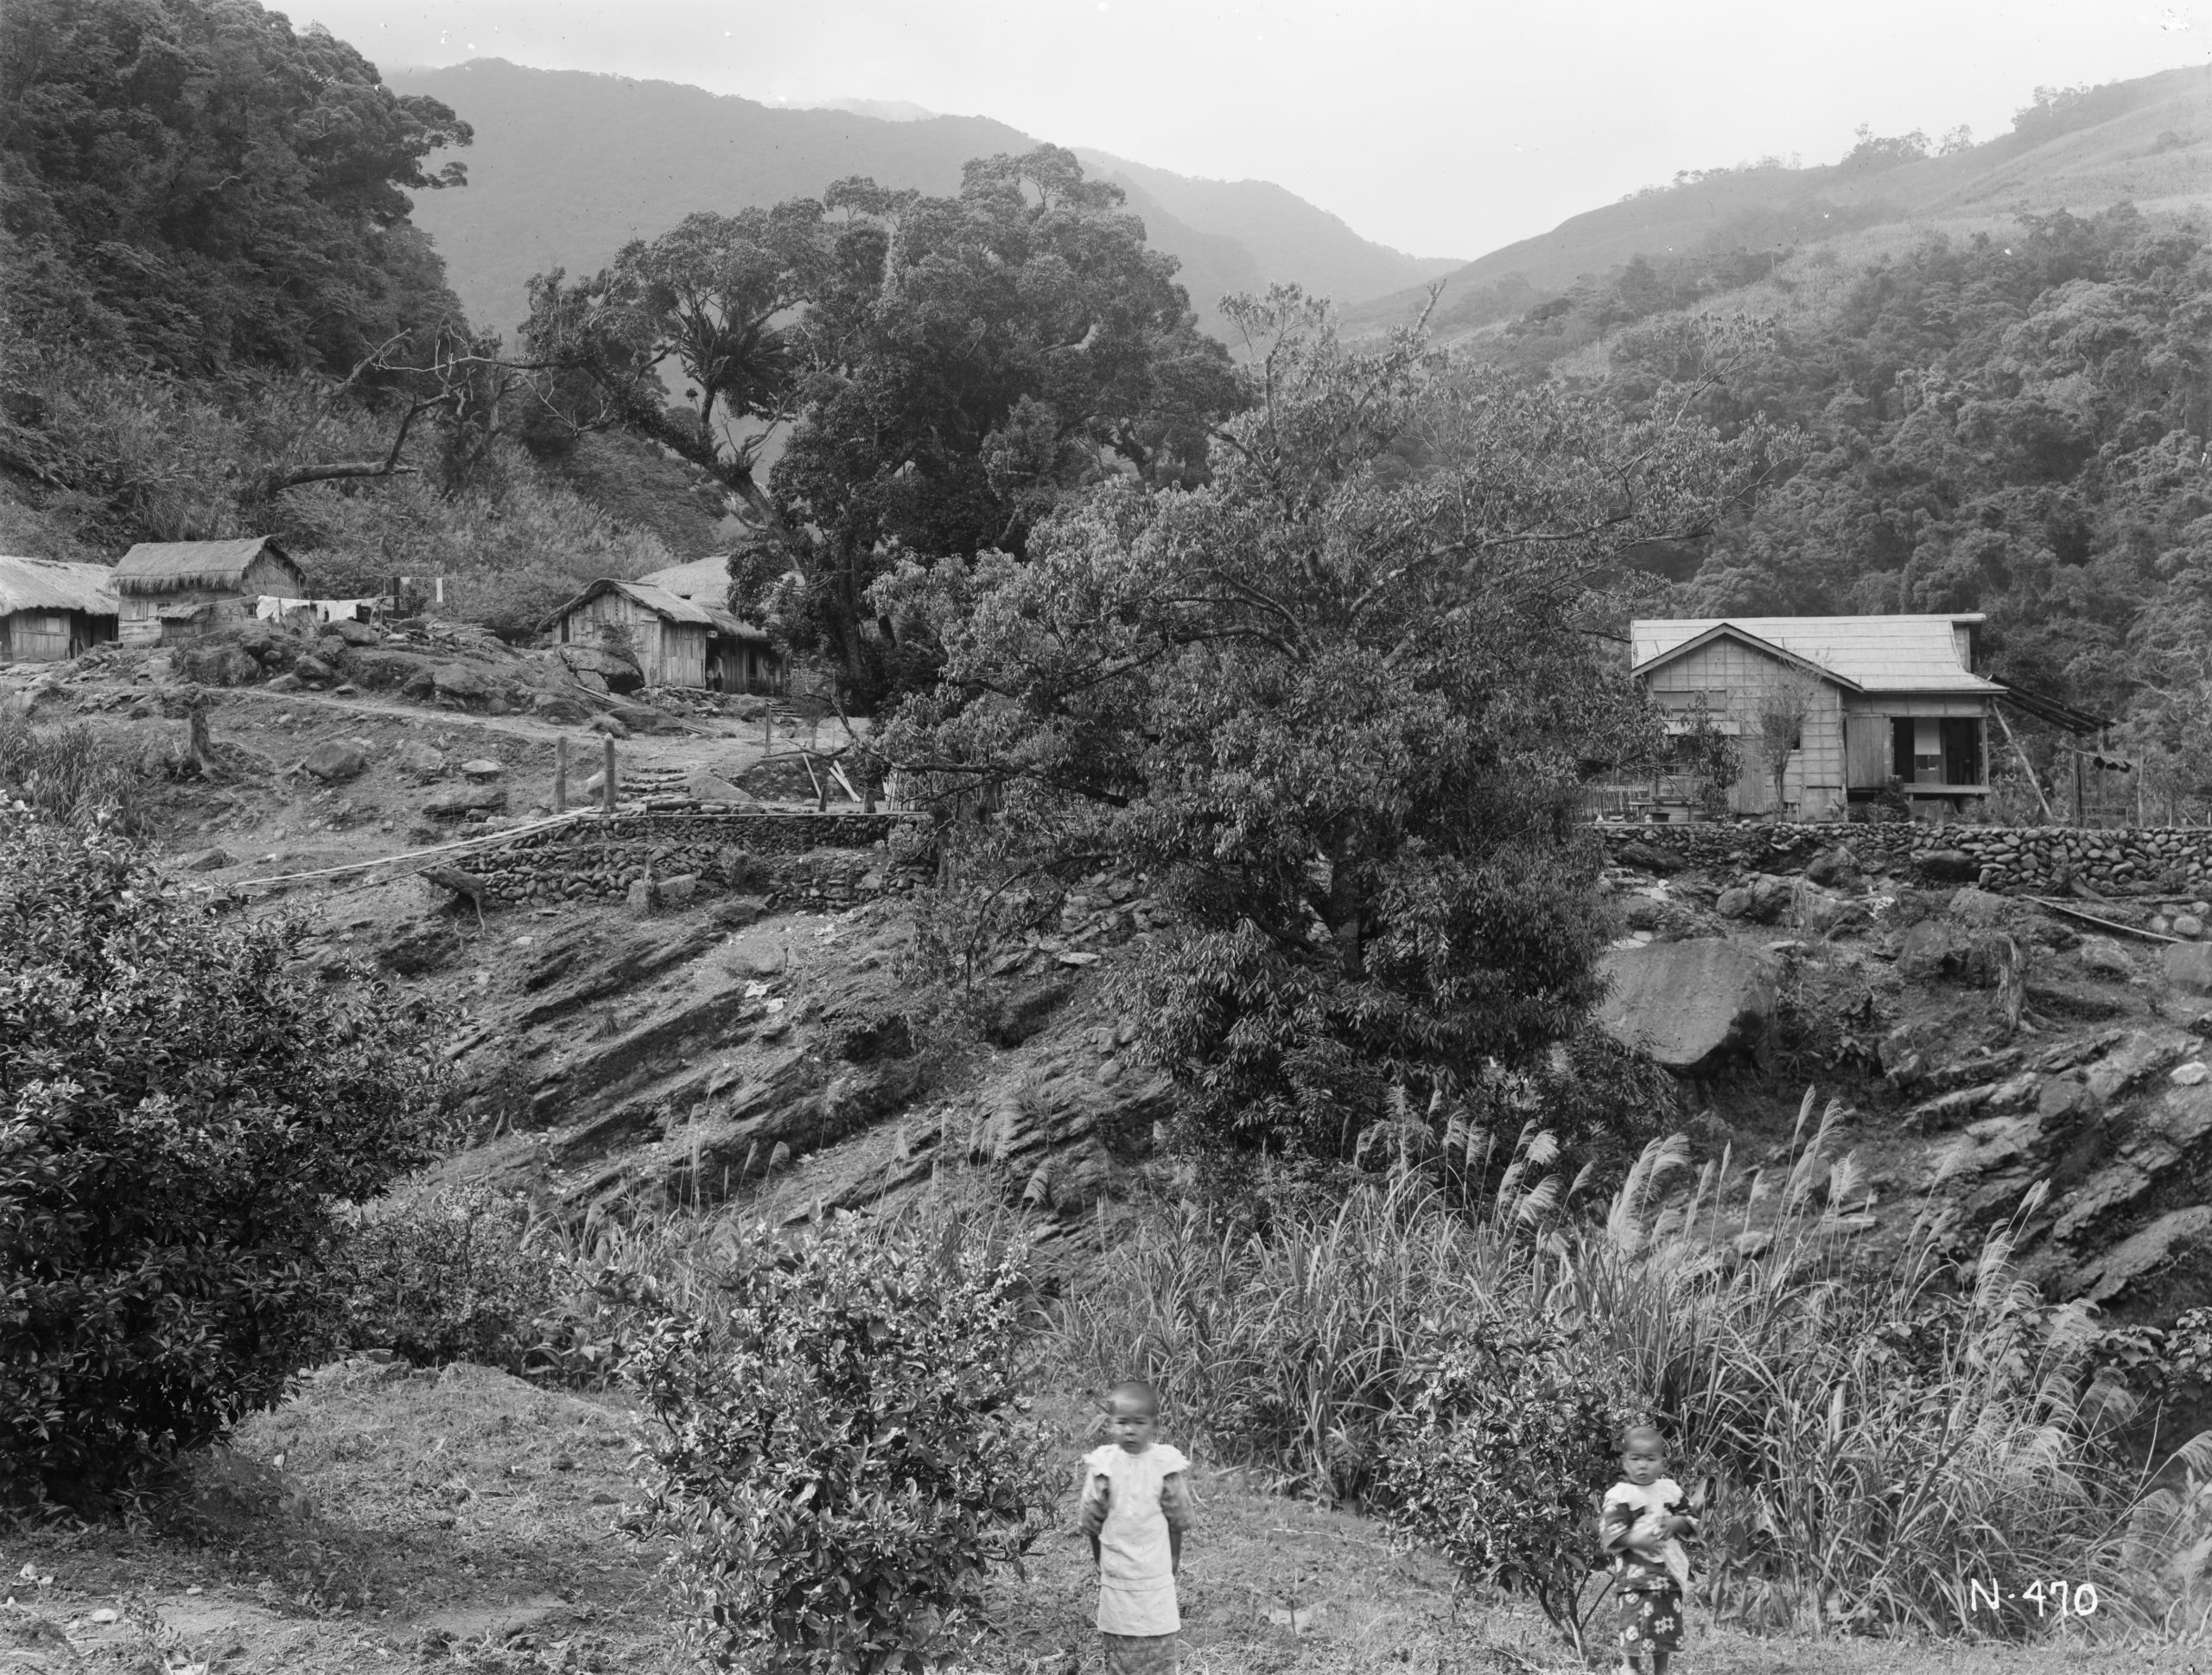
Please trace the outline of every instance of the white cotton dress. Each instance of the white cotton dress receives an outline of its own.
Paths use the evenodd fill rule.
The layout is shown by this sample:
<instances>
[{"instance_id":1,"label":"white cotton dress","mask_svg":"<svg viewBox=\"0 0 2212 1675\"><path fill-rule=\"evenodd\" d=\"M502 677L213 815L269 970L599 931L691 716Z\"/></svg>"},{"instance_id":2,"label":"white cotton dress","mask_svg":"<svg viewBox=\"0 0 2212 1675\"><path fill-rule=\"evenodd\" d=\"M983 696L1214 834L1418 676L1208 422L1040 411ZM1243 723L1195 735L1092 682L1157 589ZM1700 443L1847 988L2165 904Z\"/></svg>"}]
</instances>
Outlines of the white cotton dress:
<instances>
[{"instance_id":1,"label":"white cotton dress","mask_svg":"<svg viewBox=\"0 0 2212 1675\"><path fill-rule=\"evenodd\" d=\"M1107 1500L1106 1519L1099 1537L1101 1590L1096 1627L1114 1635L1149 1637L1176 1634L1180 1627L1173 1573L1168 1521L1162 1505L1162 1489L1167 1477L1188 1470L1188 1459L1172 1446L1156 1443L1136 1454L1111 1444L1095 1449L1084 1457L1084 1494L1095 1500L1103 1477Z\"/></svg>"}]
</instances>

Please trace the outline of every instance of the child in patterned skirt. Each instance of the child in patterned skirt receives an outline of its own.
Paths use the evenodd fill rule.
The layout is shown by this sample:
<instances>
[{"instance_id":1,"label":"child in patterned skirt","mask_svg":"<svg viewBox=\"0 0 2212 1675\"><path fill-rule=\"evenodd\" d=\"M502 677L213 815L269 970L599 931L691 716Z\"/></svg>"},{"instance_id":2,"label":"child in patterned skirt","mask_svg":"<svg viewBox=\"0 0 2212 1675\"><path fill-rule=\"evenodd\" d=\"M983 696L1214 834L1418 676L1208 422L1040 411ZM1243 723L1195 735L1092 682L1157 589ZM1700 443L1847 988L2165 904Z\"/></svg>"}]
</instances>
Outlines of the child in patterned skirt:
<instances>
[{"instance_id":1,"label":"child in patterned skirt","mask_svg":"<svg viewBox=\"0 0 2212 1675\"><path fill-rule=\"evenodd\" d=\"M1177 1669L1179 1621L1175 1582L1179 1570L1183 1533L1192 1522L1186 1459L1177 1449L1156 1442L1160 1404L1153 1385L1134 1379L1116 1385L1108 1396L1103 1429L1111 1440L1084 1456L1080 1523L1090 1539L1101 1584L1097 1618L1108 1675L1173 1675Z\"/></svg>"},{"instance_id":2,"label":"child in patterned skirt","mask_svg":"<svg viewBox=\"0 0 2212 1675\"><path fill-rule=\"evenodd\" d=\"M1664 1474L1667 1461L1664 1440L1654 1427L1637 1424L1623 1432L1622 1478L1605 1495L1599 1521L1603 1550L1613 1560L1623 1675L1633 1675L1643 1653L1650 1654L1652 1675L1666 1675L1672 1653L1680 1648L1688 1566L1679 1537L1696 1532L1680 1485Z\"/></svg>"}]
</instances>

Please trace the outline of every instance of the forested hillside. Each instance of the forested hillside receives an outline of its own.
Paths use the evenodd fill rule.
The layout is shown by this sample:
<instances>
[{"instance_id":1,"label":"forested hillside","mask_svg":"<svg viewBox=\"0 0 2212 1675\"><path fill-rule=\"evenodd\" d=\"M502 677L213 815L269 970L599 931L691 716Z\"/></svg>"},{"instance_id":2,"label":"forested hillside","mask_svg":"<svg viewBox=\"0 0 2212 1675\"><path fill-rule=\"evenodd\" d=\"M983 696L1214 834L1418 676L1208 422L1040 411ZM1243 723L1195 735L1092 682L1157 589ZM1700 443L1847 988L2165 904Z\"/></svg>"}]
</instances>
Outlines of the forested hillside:
<instances>
[{"instance_id":1,"label":"forested hillside","mask_svg":"<svg viewBox=\"0 0 2212 1675\"><path fill-rule=\"evenodd\" d=\"M968 159L1030 151L1039 141L984 117L928 116L894 121L853 109L779 109L682 85L531 68L487 58L443 69L392 69L392 86L467 108L477 132L467 201L424 201L416 214L448 262L454 287L474 318L505 330L522 319L529 277L554 267L594 270L631 238L652 236L695 209L726 213L822 192L839 179L859 175L891 188L942 196L956 189ZM1153 248L1174 258L1200 318L1218 330L1221 296L1286 281L1351 303L1425 281L1458 264L1410 257L1362 239L1338 218L1268 183L1200 182L1095 153L1082 153L1087 169L1122 184Z\"/></svg>"},{"instance_id":2,"label":"forested hillside","mask_svg":"<svg viewBox=\"0 0 2212 1675\"><path fill-rule=\"evenodd\" d=\"M1667 610L1685 615L1986 611L1982 643L1995 673L2127 722L2128 747L2145 765L2146 809L2200 802L2212 791L2212 259L2204 218L2146 214L2124 205L2092 215L2024 216L2005 235L1929 236L1895 254L1851 264L1821 249L1783 259L1736 252L1655 264L1639 258L1478 341L1487 360L1601 383L1633 404L1667 379L1709 378L1697 410L1726 433L1755 417L1798 429L1804 448L1790 474L1704 545L1649 554Z\"/></svg>"}]
</instances>

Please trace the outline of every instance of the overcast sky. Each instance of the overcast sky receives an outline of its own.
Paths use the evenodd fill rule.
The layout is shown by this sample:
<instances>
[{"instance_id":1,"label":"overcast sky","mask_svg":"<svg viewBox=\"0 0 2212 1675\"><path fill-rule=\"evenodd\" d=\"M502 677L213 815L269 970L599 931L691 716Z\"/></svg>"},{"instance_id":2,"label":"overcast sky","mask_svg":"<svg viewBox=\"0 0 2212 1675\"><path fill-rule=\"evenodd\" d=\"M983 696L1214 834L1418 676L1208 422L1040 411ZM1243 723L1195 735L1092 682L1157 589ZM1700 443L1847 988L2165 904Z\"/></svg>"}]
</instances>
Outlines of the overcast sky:
<instances>
[{"instance_id":1,"label":"overcast sky","mask_svg":"<svg viewBox=\"0 0 2212 1675\"><path fill-rule=\"evenodd\" d=\"M938 111L992 116L1034 135L1196 175L1272 180L1340 215L1362 234L1419 254L1473 257L1676 173L1773 154L1833 162L1863 121L1884 135L1969 125L1981 139L2001 134L2036 86L2094 83L2212 62L2212 0L1587 0L1578 5L1530 0L308 0L291 13L296 23L320 21L380 63L444 65L479 56L684 82L769 102L809 103L844 97L911 101Z\"/></svg>"}]
</instances>

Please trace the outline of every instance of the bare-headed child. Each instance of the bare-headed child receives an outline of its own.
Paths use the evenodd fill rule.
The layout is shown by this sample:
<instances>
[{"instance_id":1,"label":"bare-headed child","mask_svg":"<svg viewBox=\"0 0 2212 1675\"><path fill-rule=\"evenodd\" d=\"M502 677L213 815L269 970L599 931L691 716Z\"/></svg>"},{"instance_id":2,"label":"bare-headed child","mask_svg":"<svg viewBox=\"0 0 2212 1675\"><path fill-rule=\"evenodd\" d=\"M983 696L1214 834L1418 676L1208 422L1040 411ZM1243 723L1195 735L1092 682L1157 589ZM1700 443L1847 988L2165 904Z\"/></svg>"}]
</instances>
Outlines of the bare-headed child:
<instances>
[{"instance_id":1,"label":"bare-headed child","mask_svg":"<svg viewBox=\"0 0 2212 1675\"><path fill-rule=\"evenodd\" d=\"M1666 1675L1672 1653L1680 1648L1688 1566L1680 1538L1697 1528L1680 1486L1666 1474L1668 1451L1657 1429L1642 1424L1628 1427L1622 1435L1621 1479L1605 1494L1600 1520L1601 1541L1615 1570L1622 1672L1635 1672L1644 1653L1650 1657L1652 1675Z\"/></svg>"},{"instance_id":2,"label":"bare-headed child","mask_svg":"<svg viewBox=\"0 0 2212 1675\"><path fill-rule=\"evenodd\" d=\"M1157 1442L1160 1406L1156 1390L1146 1382L1129 1380L1115 1385L1107 1396L1103 1427L1110 1440L1084 1456L1081 1525L1090 1538L1101 1582L1097 1621L1109 1675L1171 1675L1177 1669L1179 1618L1175 1583L1179 1571L1183 1534L1192 1521L1192 1505L1187 1482L1188 1461L1177 1449Z\"/></svg>"}]
</instances>

